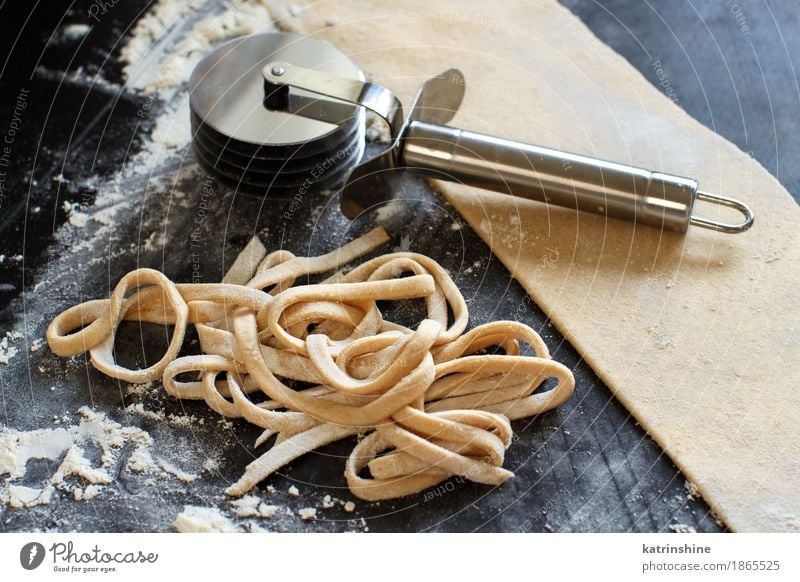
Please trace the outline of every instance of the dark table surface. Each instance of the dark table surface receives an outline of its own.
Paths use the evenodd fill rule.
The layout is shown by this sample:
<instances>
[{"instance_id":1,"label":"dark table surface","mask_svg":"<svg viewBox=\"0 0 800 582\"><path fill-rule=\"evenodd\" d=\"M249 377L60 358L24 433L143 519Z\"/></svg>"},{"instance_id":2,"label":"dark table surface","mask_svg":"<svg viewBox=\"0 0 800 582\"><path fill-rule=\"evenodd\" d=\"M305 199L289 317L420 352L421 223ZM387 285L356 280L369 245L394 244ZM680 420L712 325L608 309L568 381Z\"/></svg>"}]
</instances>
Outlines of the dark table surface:
<instances>
[{"instance_id":1,"label":"dark table surface","mask_svg":"<svg viewBox=\"0 0 800 582\"><path fill-rule=\"evenodd\" d=\"M74 252L82 237L57 230L66 221L65 201L91 209L100 176L110 180L140 147L152 126L151 117L138 115L148 97L122 86L122 72L114 57L127 31L148 2L119 2L82 43L51 42L65 23L87 22L88 1L71 3L41 2L17 15L7 3L0 6L4 61L0 73L0 131L6 135L17 96L24 90L29 102L13 141L0 210L0 297L2 330L23 330L22 348L41 335L48 319L76 301L105 294L123 273L140 265L160 268L177 281L192 278L189 238L203 196L197 169L178 158L154 173L171 177L168 182L121 175L116 183L137 210L116 225L105 248L88 255ZM703 532L724 530L704 502L689 495L682 475L540 312L470 228L450 228L461 220L426 185L411 179L404 186L405 203L389 219L395 246L428 253L450 270L470 302L471 326L499 318L520 319L540 331L556 357L574 370L578 386L572 400L556 411L514 424L520 438L509 450L507 464L518 476L498 489L451 481L436 493L376 504L360 503L353 515L336 508L322 512L314 523L289 518L262 522L262 527L292 531L335 531L368 528L373 531L666 531L687 526ZM800 153L797 70L792 58L800 47L800 13L797 2L660 1L650 2L563 0L589 27L657 85L656 62L670 81L664 88L690 114L752 154L796 196L800 190L800 166L791 163ZM0 365L3 424L24 430L50 425L53 415L74 416L84 403L124 424L141 426L150 432L165 456L179 464L221 456L219 469L205 472L194 483L154 482L126 472L120 459L118 479L94 500L75 503L58 492L50 504L22 510L0 509L3 530L165 531L184 505L224 504L221 492L252 458L257 429L242 422L221 426L203 404L177 402L155 392L135 396L93 370L82 358L66 362L43 350L24 350L7 365ZM204 223L199 241L204 281L215 281L252 234L258 233L270 247L282 247L302 253L320 252L369 228L378 217L369 215L352 224L344 223L324 196L305 199L300 221L279 220L287 201L260 202L216 187L208 203L211 220ZM342 474L343 459L353 444L343 441L299 460L267 481L287 507L318 506L325 493L350 500ZM125 413L123 407L137 403L169 413L194 415L207 421L189 428ZM134 336L119 346L120 358L142 362L158 354L158 334ZM72 82L63 74L80 68L90 76L99 71L108 82L101 85ZM27 471L31 487L54 470L53 464L41 463ZM34 286L45 279L59 284L33 294ZM294 482L301 491L299 498L286 498L285 491ZM160 232L160 244L147 244L150 233Z\"/></svg>"}]
</instances>

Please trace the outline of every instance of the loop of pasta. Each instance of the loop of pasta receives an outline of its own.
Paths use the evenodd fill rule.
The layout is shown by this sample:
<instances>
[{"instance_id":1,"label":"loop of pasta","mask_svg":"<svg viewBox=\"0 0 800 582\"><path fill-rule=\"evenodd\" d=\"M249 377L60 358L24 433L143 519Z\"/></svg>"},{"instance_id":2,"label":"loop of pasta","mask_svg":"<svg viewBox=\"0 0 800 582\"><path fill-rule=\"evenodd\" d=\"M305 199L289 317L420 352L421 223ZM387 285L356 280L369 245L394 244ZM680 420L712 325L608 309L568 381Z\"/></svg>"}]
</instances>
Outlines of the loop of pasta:
<instances>
[{"instance_id":1,"label":"loop of pasta","mask_svg":"<svg viewBox=\"0 0 800 582\"><path fill-rule=\"evenodd\" d=\"M225 417L242 418L264 429L257 446L276 434L273 446L248 466L240 479L226 490L231 495L240 495L300 455L348 436L363 434L346 463L344 475L353 494L368 501L413 494L453 476L497 486L514 474L503 467L504 455L513 438L510 421L544 412L565 402L575 386L571 371L551 358L543 340L533 329L521 323L502 321L481 325L465 333L468 321L468 306L447 271L427 256L407 252L387 254L367 261L345 273L335 271L389 240L380 227L328 254L317 257L299 257L282 250L268 254L250 272L252 278L245 284L175 284L157 270L137 269L121 279L108 300L94 300L74 306L56 317L47 330L47 340L53 352L67 357L89 351L93 365L111 377L139 383L161 377L166 391L175 398L204 400L211 409ZM123 319L174 326L170 343L161 360L143 370L123 368L114 361L113 352L116 330ZM379 300L424 299L427 316L413 330L384 318ZM188 324L196 326L202 354L178 357ZM320 284L296 285L304 276L334 272ZM557 380L552 390L539 390L548 377ZM530 346L534 356L523 356L521 343ZM187 382L178 378L188 373L196 378ZM300 390L291 382L311 384ZM502 349L502 355L487 352L491 348Z\"/></svg>"}]
</instances>

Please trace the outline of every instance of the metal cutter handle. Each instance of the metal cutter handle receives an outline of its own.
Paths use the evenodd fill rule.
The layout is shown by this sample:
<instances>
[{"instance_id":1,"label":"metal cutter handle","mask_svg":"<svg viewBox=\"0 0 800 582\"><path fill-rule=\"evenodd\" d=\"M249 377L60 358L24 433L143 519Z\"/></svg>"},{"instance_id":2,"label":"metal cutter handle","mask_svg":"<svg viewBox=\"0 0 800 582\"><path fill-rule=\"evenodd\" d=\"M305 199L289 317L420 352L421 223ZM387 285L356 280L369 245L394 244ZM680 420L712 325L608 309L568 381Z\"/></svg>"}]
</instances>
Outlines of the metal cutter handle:
<instances>
[{"instance_id":1,"label":"metal cutter handle","mask_svg":"<svg viewBox=\"0 0 800 582\"><path fill-rule=\"evenodd\" d=\"M752 224L752 214L746 206L737 201L697 191L698 183L690 179L505 139L456 128L417 121L408 125L401 151L401 165L432 171L436 177L533 200L683 232L690 223L726 232L742 232ZM746 217L742 224L723 224L692 216L694 203L697 197L736 208Z\"/></svg>"},{"instance_id":2,"label":"metal cutter handle","mask_svg":"<svg viewBox=\"0 0 800 582\"><path fill-rule=\"evenodd\" d=\"M463 77L454 69L427 82L418 95L409 118L402 122L402 107L389 90L375 84L340 78L284 63L273 63L263 68L264 79L272 86L282 85L304 89L363 106L381 115L391 127L394 144L383 154L361 164L356 173L400 167L420 169L435 178L458 182L524 198L682 232L691 224L728 233L744 232L753 224L753 214L748 206L735 199L698 191L698 183L694 180L455 128L416 116L414 111L428 88L435 99L453 100L443 79L448 77L457 84ZM733 208L743 214L744 220L737 224L723 223L693 215L694 204L697 199Z\"/></svg>"}]
</instances>

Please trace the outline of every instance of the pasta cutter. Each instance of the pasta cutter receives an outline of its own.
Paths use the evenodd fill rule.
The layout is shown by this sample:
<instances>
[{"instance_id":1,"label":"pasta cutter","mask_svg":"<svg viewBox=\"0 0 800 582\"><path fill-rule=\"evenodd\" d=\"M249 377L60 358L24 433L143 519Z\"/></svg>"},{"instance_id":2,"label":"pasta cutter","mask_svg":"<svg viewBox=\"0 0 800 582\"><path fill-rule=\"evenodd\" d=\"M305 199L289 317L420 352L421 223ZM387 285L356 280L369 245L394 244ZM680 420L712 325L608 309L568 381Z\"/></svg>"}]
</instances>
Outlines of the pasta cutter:
<instances>
[{"instance_id":1,"label":"pasta cutter","mask_svg":"<svg viewBox=\"0 0 800 582\"><path fill-rule=\"evenodd\" d=\"M194 151L204 167L239 187L266 195L297 196L324 189L341 190L341 210L351 219L370 207L390 199L401 170L419 172L436 179L454 181L515 196L681 232L692 225L728 233L745 232L753 223L753 212L740 200L700 191L696 180L455 128L447 125L458 109L464 96L465 80L461 72L453 68L423 83L405 117L400 101L386 88L368 81L355 62L331 44L316 38L287 33L265 33L233 39L214 50L197 65L189 82ZM389 126L390 143L376 153L365 153L366 110L378 115ZM739 223L722 223L693 213L698 199L737 210L743 217Z\"/></svg>"}]
</instances>

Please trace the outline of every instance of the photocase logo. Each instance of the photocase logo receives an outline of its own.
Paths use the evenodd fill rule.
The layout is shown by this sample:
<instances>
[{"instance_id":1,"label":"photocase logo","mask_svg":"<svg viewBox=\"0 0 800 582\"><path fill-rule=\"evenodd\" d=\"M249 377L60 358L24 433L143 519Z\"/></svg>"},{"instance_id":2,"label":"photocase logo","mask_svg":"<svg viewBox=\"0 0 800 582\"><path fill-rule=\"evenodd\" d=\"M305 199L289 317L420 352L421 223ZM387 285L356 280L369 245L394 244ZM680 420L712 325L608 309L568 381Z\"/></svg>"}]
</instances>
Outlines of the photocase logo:
<instances>
[{"instance_id":1,"label":"photocase logo","mask_svg":"<svg viewBox=\"0 0 800 582\"><path fill-rule=\"evenodd\" d=\"M23 568L27 570L33 570L40 566L45 557L45 549L43 545L37 542L30 542L23 546L20 552L20 562Z\"/></svg>"}]
</instances>

